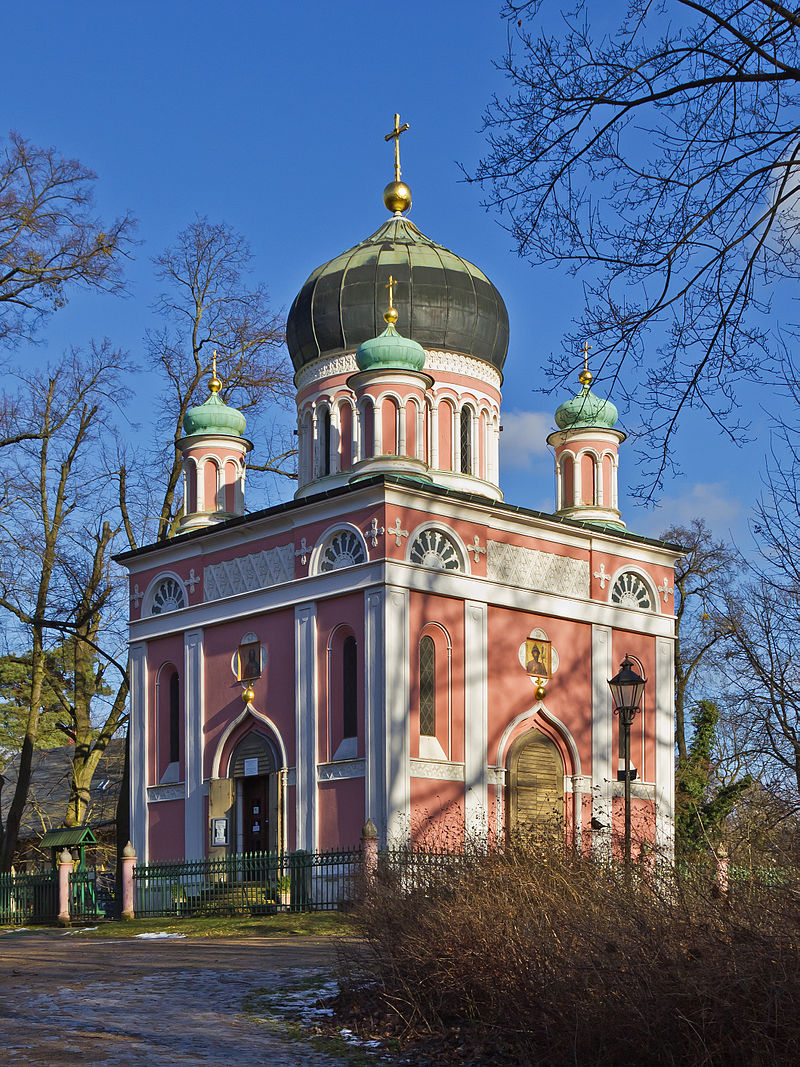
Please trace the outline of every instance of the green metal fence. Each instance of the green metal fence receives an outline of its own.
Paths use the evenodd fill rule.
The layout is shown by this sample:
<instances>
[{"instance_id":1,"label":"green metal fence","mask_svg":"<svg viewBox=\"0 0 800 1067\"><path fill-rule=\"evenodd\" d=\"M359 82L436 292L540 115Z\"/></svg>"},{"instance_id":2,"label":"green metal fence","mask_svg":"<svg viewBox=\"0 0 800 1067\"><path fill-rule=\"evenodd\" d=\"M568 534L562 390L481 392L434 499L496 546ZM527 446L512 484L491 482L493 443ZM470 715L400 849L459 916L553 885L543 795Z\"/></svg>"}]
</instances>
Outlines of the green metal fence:
<instances>
[{"instance_id":1,"label":"green metal fence","mask_svg":"<svg viewBox=\"0 0 800 1067\"><path fill-rule=\"evenodd\" d=\"M91 921L106 917L106 909L103 905L98 882L98 872L92 868L76 868L69 876L70 914L71 919L82 921Z\"/></svg>"},{"instance_id":2,"label":"green metal fence","mask_svg":"<svg viewBox=\"0 0 800 1067\"><path fill-rule=\"evenodd\" d=\"M154 917L214 914L232 915L237 914L265 915L283 911L334 910L354 897L356 880L361 873L361 852L357 850L313 853L298 850L293 852L247 853L216 859L155 863L134 868L135 901L133 910L137 916Z\"/></svg>"},{"instance_id":3,"label":"green metal fence","mask_svg":"<svg viewBox=\"0 0 800 1067\"><path fill-rule=\"evenodd\" d=\"M58 910L58 877L55 871L22 874L0 873L0 920L3 924L22 925L31 922L48 922L56 919Z\"/></svg>"}]
</instances>

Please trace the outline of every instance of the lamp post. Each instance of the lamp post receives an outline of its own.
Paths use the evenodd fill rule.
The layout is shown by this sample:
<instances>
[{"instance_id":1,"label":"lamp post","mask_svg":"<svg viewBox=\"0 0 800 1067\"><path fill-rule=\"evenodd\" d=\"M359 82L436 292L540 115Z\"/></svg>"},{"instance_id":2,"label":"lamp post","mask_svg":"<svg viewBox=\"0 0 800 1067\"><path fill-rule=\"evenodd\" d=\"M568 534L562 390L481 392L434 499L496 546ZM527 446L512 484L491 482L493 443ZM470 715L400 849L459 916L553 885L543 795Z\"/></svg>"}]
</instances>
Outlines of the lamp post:
<instances>
[{"instance_id":1,"label":"lamp post","mask_svg":"<svg viewBox=\"0 0 800 1067\"><path fill-rule=\"evenodd\" d=\"M639 708L644 691L646 680L635 671L633 660L626 654L618 673L608 682L615 706L614 711L618 716L623 735L625 773L624 782L624 807L625 829L624 847L625 863L629 866L631 859L631 803L630 780L630 731L635 715Z\"/></svg>"}]
</instances>

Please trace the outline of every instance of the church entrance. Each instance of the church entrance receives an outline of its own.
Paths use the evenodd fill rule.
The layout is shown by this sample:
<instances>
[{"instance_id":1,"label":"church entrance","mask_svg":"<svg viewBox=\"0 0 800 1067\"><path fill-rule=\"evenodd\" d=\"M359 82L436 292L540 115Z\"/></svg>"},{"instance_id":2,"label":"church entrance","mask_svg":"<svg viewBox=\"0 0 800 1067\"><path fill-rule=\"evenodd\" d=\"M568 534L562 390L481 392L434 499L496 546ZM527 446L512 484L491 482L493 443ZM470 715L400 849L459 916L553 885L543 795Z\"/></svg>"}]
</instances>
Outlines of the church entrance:
<instances>
[{"instance_id":1,"label":"church entrance","mask_svg":"<svg viewBox=\"0 0 800 1067\"><path fill-rule=\"evenodd\" d=\"M562 831L564 820L564 765L556 745L545 735L538 730L531 730L516 741L510 752L506 796L507 828L512 832L542 833L548 830Z\"/></svg>"},{"instance_id":2,"label":"church entrance","mask_svg":"<svg viewBox=\"0 0 800 1067\"><path fill-rule=\"evenodd\" d=\"M233 753L231 772L235 787L235 850L241 853L277 851L279 838L279 776L272 747L264 736L253 731L240 741Z\"/></svg>"}]
</instances>

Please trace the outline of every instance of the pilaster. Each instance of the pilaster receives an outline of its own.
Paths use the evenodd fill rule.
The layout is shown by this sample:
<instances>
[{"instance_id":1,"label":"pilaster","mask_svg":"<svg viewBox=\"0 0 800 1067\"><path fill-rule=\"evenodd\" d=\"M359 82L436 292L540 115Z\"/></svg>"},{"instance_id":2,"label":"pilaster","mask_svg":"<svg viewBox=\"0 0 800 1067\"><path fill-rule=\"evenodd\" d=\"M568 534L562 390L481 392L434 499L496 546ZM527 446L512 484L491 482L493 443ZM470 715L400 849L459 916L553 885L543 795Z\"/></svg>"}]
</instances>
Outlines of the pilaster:
<instances>
[{"instance_id":1,"label":"pilaster","mask_svg":"<svg viewBox=\"0 0 800 1067\"><path fill-rule=\"evenodd\" d=\"M385 629L385 705L386 709L385 750L387 813L387 835L390 840L406 842L410 833L410 739L409 716L409 590L388 586L386 594Z\"/></svg>"},{"instance_id":2,"label":"pilaster","mask_svg":"<svg viewBox=\"0 0 800 1067\"><path fill-rule=\"evenodd\" d=\"M600 850L610 848L612 827L612 793L614 773L611 694L607 682L612 676L612 631L610 627L593 624L592 629L592 773L594 798L593 809L594 819L603 824L604 829L593 832L593 841Z\"/></svg>"},{"instance_id":3,"label":"pilaster","mask_svg":"<svg viewBox=\"0 0 800 1067\"><path fill-rule=\"evenodd\" d=\"M316 850L317 838L317 794L316 773L317 751L317 631L316 604L295 607L295 705L296 727L296 822L297 834L296 847L312 851Z\"/></svg>"},{"instance_id":4,"label":"pilaster","mask_svg":"<svg viewBox=\"0 0 800 1067\"><path fill-rule=\"evenodd\" d=\"M674 852L674 644L671 638L656 638L655 719L655 770L656 846L662 858L671 861Z\"/></svg>"},{"instance_id":5,"label":"pilaster","mask_svg":"<svg viewBox=\"0 0 800 1067\"><path fill-rule=\"evenodd\" d=\"M488 699L488 643L487 604L479 602L465 601L465 832L481 839L487 833L488 777L487 763L488 725L487 711Z\"/></svg>"},{"instance_id":6,"label":"pilaster","mask_svg":"<svg viewBox=\"0 0 800 1067\"><path fill-rule=\"evenodd\" d=\"M184 635L184 749L185 775L185 859L199 859L204 856L206 831L203 798L203 771L204 675L203 630L189 630Z\"/></svg>"},{"instance_id":7,"label":"pilaster","mask_svg":"<svg viewBox=\"0 0 800 1067\"><path fill-rule=\"evenodd\" d=\"M147 757L149 738L147 687L147 646L143 643L131 644L129 655L130 687L130 720L129 727L130 749L130 801L131 839L140 863L146 864L148 855L148 826L147 793L148 776Z\"/></svg>"},{"instance_id":8,"label":"pilaster","mask_svg":"<svg viewBox=\"0 0 800 1067\"><path fill-rule=\"evenodd\" d=\"M366 817L372 819L378 829L381 838L385 843L387 830L387 815L385 785L386 768L385 749L386 744L384 687L385 669L384 616L385 593L382 587L366 590L364 604L364 642L369 654L365 656L365 693Z\"/></svg>"}]
</instances>

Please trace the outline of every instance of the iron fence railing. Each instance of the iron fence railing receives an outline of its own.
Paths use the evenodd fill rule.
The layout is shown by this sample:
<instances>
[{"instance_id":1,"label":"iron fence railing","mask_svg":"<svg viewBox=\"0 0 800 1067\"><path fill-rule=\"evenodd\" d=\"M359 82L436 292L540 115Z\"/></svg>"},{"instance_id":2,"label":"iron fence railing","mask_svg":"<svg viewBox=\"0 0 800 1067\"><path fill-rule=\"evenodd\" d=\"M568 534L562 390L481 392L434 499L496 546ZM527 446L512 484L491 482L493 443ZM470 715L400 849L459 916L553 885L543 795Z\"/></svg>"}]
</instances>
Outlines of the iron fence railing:
<instances>
[{"instance_id":1,"label":"iron fence railing","mask_svg":"<svg viewBox=\"0 0 800 1067\"><path fill-rule=\"evenodd\" d=\"M150 917L214 914L240 914L263 915L289 910L332 910L353 897L355 879L362 868L360 850L311 853L299 850L293 852L247 853L214 859L157 863L139 866L134 869L135 902L134 911L137 916Z\"/></svg>"},{"instance_id":2,"label":"iron fence railing","mask_svg":"<svg viewBox=\"0 0 800 1067\"><path fill-rule=\"evenodd\" d=\"M13 873L0 873L0 923L11 925L23 925L30 922L48 922L56 919L58 911L58 879L55 871L19 874Z\"/></svg>"}]
</instances>

